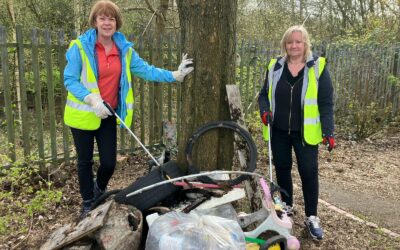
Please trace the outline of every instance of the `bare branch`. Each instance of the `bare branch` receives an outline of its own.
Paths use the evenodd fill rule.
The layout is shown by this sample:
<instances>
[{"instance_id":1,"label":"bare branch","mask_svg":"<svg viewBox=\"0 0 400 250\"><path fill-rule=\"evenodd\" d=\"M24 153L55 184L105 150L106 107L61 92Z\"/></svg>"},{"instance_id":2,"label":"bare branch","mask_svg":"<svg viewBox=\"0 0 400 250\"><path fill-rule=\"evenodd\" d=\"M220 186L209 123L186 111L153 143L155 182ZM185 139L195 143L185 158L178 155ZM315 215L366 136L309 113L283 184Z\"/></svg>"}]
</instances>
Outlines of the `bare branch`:
<instances>
[{"instance_id":1,"label":"bare branch","mask_svg":"<svg viewBox=\"0 0 400 250\"><path fill-rule=\"evenodd\" d=\"M121 9L124 11L146 11L152 13L153 13L150 9L143 7L129 7Z\"/></svg>"},{"instance_id":2,"label":"bare branch","mask_svg":"<svg viewBox=\"0 0 400 250\"><path fill-rule=\"evenodd\" d=\"M147 5L151 12L154 12L152 13L156 12L156 11L153 7L148 0L145 0L146 5Z\"/></svg>"}]
</instances>

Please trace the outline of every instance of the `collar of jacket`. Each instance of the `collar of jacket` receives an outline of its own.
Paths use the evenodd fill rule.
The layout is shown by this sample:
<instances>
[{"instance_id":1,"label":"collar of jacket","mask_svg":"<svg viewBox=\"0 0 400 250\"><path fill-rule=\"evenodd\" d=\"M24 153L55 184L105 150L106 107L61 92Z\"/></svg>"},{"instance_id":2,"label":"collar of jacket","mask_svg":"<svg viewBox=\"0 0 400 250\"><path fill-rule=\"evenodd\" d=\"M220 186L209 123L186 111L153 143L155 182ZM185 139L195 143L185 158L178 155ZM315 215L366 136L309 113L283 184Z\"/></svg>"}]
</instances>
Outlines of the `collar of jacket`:
<instances>
[{"instance_id":1,"label":"collar of jacket","mask_svg":"<svg viewBox=\"0 0 400 250\"><path fill-rule=\"evenodd\" d=\"M90 48L95 48L95 44L97 40L97 33L96 29L91 29L87 30L84 34L80 35L78 39L81 40L82 43ZM133 46L134 44L126 39L124 35L120 32L115 32L112 38L119 50L120 50L125 53L128 48Z\"/></svg>"},{"instance_id":2,"label":"collar of jacket","mask_svg":"<svg viewBox=\"0 0 400 250\"><path fill-rule=\"evenodd\" d=\"M77 38L81 41L84 50L89 59L91 66L95 73L97 78L97 71L95 51L95 46L97 39L97 33L96 29L91 28ZM120 53L121 58L123 58L127 52L129 48L133 46L134 44L126 39L124 35L120 32L115 32L112 38L116 45Z\"/></svg>"},{"instance_id":3,"label":"collar of jacket","mask_svg":"<svg viewBox=\"0 0 400 250\"><path fill-rule=\"evenodd\" d=\"M285 57L278 57L277 59L277 63L275 64L274 71L279 70L284 64L287 60L287 56L283 56ZM312 54L307 58L306 63L307 67L310 68L314 66L315 64L315 62L318 58L318 56L315 56Z\"/></svg>"}]
</instances>

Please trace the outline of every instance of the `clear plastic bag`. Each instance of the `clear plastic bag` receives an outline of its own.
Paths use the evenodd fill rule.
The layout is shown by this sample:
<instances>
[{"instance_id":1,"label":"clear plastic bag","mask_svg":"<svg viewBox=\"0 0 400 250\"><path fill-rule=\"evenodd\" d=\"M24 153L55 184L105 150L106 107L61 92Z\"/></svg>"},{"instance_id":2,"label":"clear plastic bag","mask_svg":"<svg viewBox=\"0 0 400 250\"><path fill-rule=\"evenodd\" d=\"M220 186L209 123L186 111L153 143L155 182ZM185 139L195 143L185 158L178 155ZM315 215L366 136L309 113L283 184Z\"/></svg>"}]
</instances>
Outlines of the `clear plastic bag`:
<instances>
[{"instance_id":1,"label":"clear plastic bag","mask_svg":"<svg viewBox=\"0 0 400 250\"><path fill-rule=\"evenodd\" d=\"M245 237L243 232L239 225L236 221L231 220L220 217L207 215L199 215L194 212L187 214L179 212L171 212L161 216L153 222L148 233L146 243L146 250L205 250L211 249L219 250L246 249Z\"/></svg>"},{"instance_id":2,"label":"clear plastic bag","mask_svg":"<svg viewBox=\"0 0 400 250\"><path fill-rule=\"evenodd\" d=\"M195 211L200 215L209 215L221 217L223 218L232 220L237 221L237 214L231 203L227 203L219 206L206 209L196 209Z\"/></svg>"}]
</instances>

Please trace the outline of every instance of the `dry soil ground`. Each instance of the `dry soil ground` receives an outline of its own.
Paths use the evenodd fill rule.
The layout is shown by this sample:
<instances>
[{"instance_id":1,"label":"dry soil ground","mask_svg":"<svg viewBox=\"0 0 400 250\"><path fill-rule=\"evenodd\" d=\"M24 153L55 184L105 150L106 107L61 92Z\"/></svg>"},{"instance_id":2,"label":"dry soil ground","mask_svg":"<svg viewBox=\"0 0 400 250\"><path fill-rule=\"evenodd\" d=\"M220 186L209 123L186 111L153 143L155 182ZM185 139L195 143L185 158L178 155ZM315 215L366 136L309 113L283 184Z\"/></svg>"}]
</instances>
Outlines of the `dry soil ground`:
<instances>
[{"instance_id":1,"label":"dry soil ground","mask_svg":"<svg viewBox=\"0 0 400 250\"><path fill-rule=\"evenodd\" d=\"M294 235L301 241L302 249L400 249L400 237L393 237L384 232L380 228L386 228L400 235L400 214L399 210L400 178L400 132L385 134L357 142L337 138L337 147L330 156L324 148L320 147L320 198L325 201L366 221L372 222L378 225L378 229L369 226L364 222L355 221L333 210L322 204L319 205L319 213L325 232L325 239L318 243L311 240L304 229L303 220L303 204L298 175L295 166L293 170L296 184L295 193L296 213L294 217ZM29 222L30 228L28 234L3 237L0 241L0 249L38 249L52 231L64 224L73 220L79 215L80 201L75 168L71 165L62 167L68 176L67 181L62 185L63 197L63 202L45 214L35 217ZM138 155L120 161L119 165L110 183L110 189L125 187L139 176L143 175L147 170L146 162L148 157ZM258 145L259 157L257 171L267 176L267 160L262 153L265 149L265 145ZM259 138L256 138L257 144L260 144Z\"/></svg>"}]
</instances>

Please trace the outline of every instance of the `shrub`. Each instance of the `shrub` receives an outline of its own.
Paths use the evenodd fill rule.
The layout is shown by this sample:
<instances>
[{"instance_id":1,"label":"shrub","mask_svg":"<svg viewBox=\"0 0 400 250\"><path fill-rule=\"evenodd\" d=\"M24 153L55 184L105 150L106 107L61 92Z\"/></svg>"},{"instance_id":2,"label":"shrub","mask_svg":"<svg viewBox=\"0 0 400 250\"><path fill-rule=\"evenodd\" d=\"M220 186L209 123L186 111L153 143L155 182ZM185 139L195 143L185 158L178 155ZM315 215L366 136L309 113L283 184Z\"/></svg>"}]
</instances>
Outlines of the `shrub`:
<instances>
[{"instance_id":1,"label":"shrub","mask_svg":"<svg viewBox=\"0 0 400 250\"><path fill-rule=\"evenodd\" d=\"M340 128L338 132L344 135L346 138L356 140L366 138L376 133L385 128L390 122L392 118L392 105L390 104L384 107L375 102L371 102L366 105L362 105L356 98L351 102L349 102L348 107L349 112L346 115L342 116L339 113L337 116L338 120L337 121L338 127Z\"/></svg>"},{"instance_id":2,"label":"shrub","mask_svg":"<svg viewBox=\"0 0 400 250\"><path fill-rule=\"evenodd\" d=\"M26 164L18 163L17 163L9 167L8 169L4 168L0 171L0 215L0 236L9 236L25 232L27 232L29 223L26 222L33 219L35 215L46 212L48 208L55 204L60 202L62 195L61 191L58 191L53 188L52 182L41 177L39 173L39 166L32 163Z\"/></svg>"}]
</instances>

